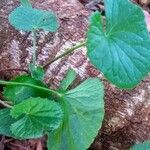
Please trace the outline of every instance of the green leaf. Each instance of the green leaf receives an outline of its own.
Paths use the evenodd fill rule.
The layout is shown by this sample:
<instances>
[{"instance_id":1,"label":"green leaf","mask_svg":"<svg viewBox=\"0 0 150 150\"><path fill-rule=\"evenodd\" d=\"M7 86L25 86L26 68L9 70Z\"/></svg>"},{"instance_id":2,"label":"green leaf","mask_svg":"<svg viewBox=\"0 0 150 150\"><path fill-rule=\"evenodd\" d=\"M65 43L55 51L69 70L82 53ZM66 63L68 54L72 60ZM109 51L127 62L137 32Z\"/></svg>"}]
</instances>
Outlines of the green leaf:
<instances>
[{"instance_id":1,"label":"green leaf","mask_svg":"<svg viewBox=\"0 0 150 150\"><path fill-rule=\"evenodd\" d=\"M12 123L11 129L12 133L17 137L22 138L20 139L25 139L38 138L43 136L44 135L44 131L52 131L60 126L60 124L62 121L63 113L61 108L59 104L53 101L47 100L49 99L35 98L30 98L17 105L14 106L11 112L12 117L16 119L16 118L20 119L18 121L13 124Z\"/></svg>"},{"instance_id":2,"label":"green leaf","mask_svg":"<svg viewBox=\"0 0 150 150\"><path fill-rule=\"evenodd\" d=\"M150 141L145 141L147 142L137 144L132 147L132 150L149 150L150 148Z\"/></svg>"},{"instance_id":3,"label":"green leaf","mask_svg":"<svg viewBox=\"0 0 150 150\"><path fill-rule=\"evenodd\" d=\"M14 136L11 131L10 128L11 124L15 122L16 120L11 117L10 113L10 109L6 109L8 108L4 109L1 109L0 112L0 118L1 122L0 123L0 134L3 135L10 137L14 137Z\"/></svg>"},{"instance_id":4,"label":"green leaf","mask_svg":"<svg viewBox=\"0 0 150 150\"><path fill-rule=\"evenodd\" d=\"M58 23L56 15L51 11L48 11L36 9L33 8L20 6L21 7L18 7L14 10L13 10L9 16L9 20L10 24L16 28L17 30L30 31L42 29L46 31L52 32L56 32L56 31L58 27Z\"/></svg>"},{"instance_id":5,"label":"green leaf","mask_svg":"<svg viewBox=\"0 0 150 150\"><path fill-rule=\"evenodd\" d=\"M32 7L30 0L20 0L22 6Z\"/></svg>"},{"instance_id":6,"label":"green leaf","mask_svg":"<svg viewBox=\"0 0 150 150\"><path fill-rule=\"evenodd\" d=\"M50 96L50 94L44 91L41 91L41 90L30 87L25 86L13 85L7 85L4 89L4 90L3 94L6 99L13 102L15 104L17 104L21 102L26 99L30 98L31 97L39 97L46 98ZM45 85L40 81L38 81L34 79L27 75L23 75L16 77L16 79L10 81L14 82L23 83L27 83L43 87L46 87L46 85Z\"/></svg>"},{"instance_id":7,"label":"green leaf","mask_svg":"<svg viewBox=\"0 0 150 150\"><path fill-rule=\"evenodd\" d=\"M35 66L32 64L30 64L29 67L29 69L31 73L32 78L37 79L35 80L43 81L45 74L45 73L44 69L40 66Z\"/></svg>"},{"instance_id":8,"label":"green leaf","mask_svg":"<svg viewBox=\"0 0 150 150\"><path fill-rule=\"evenodd\" d=\"M104 75L110 81L117 86L121 88L133 88L147 75L150 70L150 42L149 37L146 26L143 11L137 6L133 4L128 0L105 0L106 22L106 27L99 12L95 12L91 17L90 24L90 28L88 32L88 42L87 40L88 55L93 65L95 65Z\"/></svg>"},{"instance_id":9,"label":"green leaf","mask_svg":"<svg viewBox=\"0 0 150 150\"><path fill-rule=\"evenodd\" d=\"M76 73L73 69L69 69L69 70L66 75L66 76L62 81L60 86L62 90L65 90L63 91L67 90L67 89L72 83L75 79L76 77Z\"/></svg>"},{"instance_id":10,"label":"green leaf","mask_svg":"<svg viewBox=\"0 0 150 150\"><path fill-rule=\"evenodd\" d=\"M95 79L89 79L85 81L80 85L74 89L67 92L63 99L60 100L63 110L64 108L64 116L63 123L59 129L49 133L48 137L48 148L51 150L86 150L94 140L97 134L98 134L98 130L101 128L102 122L104 115L104 99L103 101L104 91L103 86L101 82L97 78Z\"/></svg>"}]
</instances>

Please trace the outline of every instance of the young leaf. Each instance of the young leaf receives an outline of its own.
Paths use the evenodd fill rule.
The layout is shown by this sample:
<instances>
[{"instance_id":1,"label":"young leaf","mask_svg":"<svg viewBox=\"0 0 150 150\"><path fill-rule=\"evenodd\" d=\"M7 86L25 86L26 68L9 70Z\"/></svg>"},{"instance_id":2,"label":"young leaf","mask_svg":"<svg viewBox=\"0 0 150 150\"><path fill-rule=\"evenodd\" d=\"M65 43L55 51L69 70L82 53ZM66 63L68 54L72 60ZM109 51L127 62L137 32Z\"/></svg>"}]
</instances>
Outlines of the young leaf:
<instances>
[{"instance_id":1,"label":"young leaf","mask_svg":"<svg viewBox=\"0 0 150 150\"><path fill-rule=\"evenodd\" d=\"M9 20L10 24L16 28L17 30L30 31L42 29L46 31L52 32L56 32L56 31L58 27L58 23L56 15L53 12L49 11L41 10L28 7L19 6L21 7L17 7L14 11L13 10L9 16Z\"/></svg>"},{"instance_id":2,"label":"young leaf","mask_svg":"<svg viewBox=\"0 0 150 150\"><path fill-rule=\"evenodd\" d=\"M121 88L133 88L147 75L150 70L150 41L146 27L144 15L141 9L137 6L133 4L128 0L105 0L106 20L106 27L105 27L101 16L99 12L96 12L91 16L90 27L88 34L88 40L87 45L88 51L88 55L91 61L106 77L110 81L117 86Z\"/></svg>"},{"instance_id":3,"label":"young leaf","mask_svg":"<svg viewBox=\"0 0 150 150\"><path fill-rule=\"evenodd\" d=\"M32 7L30 0L20 0L22 6Z\"/></svg>"},{"instance_id":4,"label":"young leaf","mask_svg":"<svg viewBox=\"0 0 150 150\"><path fill-rule=\"evenodd\" d=\"M59 104L53 101L47 100L49 99L35 98L30 98L17 105L14 106L11 112L12 117L16 119L16 118L20 119L18 121L13 124L12 123L11 129L12 133L17 137L22 139L26 139L37 138L41 137L44 135L44 131L53 131L53 130L58 128L62 121L63 113Z\"/></svg>"},{"instance_id":5,"label":"young leaf","mask_svg":"<svg viewBox=\"0 0 150 150\"><path fill-rule=\"evenodd\" d=\"M131 150L149 150L150 148L150 141L145 141L147 142L137 144L133 146Z\"/></svg>"},{"instance_id":6,"label":"young leaf","mask_svg":"<svg viewBox=\"0 0 150 150\"><path fill-rule=\"evenodd\" d=\"M11 117L10 113L10 109L6 108L7 109L1 109L0 112L0 121L1 119L0 126L0 135L4 135L10 137L14 137L14 136L11 131L10 128L11 124L15 122L16 120Z\"/></svg>"},{"instance_id":7,"label":"young leaf","mask_svg":"<svg viewBox=\"0 0 150 150\"><path fill-rule=\"evenodd\" d=\"M67 73L66 77L63 79L61 83L60 88L65 91L66 89L67 91L67 89L72 83L75 79L76 77L76 72L72 69L70 69Z\"/></svg>"},{"instance_id":8,"label":"young leaf","mask_svg":"<svg viewBox=\"0 0 150 150\"><path fill-rule=\"evenodd\" d=\"M31 74L32 78L37 79L35 80L43 81L45 73L44 69L40 66L35 66L32 64L30 64L29 67Z\"/></svg>"},{"instance_id":9,"label":"young leaf","mask_svg":"<svg viewBox=\"0 0 150 150\"><path fill-rule=\"evenodd\" d=\"M50 94L44 91L41 91L41 90L30 87L15 85L7 85L4 89L4 90L3 94L6 99L13 102L15 104L17 104L21 102L26 99L30 98L31 97L39 97L46 98L50 96ZM14 82L23 83L27 83L43 87L46 87L46 85L45 85L40 81L38 81L34 79L27 75L23 75L19 76L15 79L10 81Z\"/></svg>"},{"instance_id":10,"label":"young leaf","mask_svg":"<svg viewBox=\"0 0 150 150\"><path fill-rule=\"evenodd\" d=\"M98 133L98 131L101 127L104 114L104 100L103 102L104 91L102 83L97 79L88 79L80 85L74 89L67 92L63 99L60 100L63 110L64 108L64 116L63 123L60 127L60 128L54 131L49 133L48 138L48 148L52 150L63 150L61 149L70 150L84 150L88 148L95 138Z\"/></svg>"}]
</instances>

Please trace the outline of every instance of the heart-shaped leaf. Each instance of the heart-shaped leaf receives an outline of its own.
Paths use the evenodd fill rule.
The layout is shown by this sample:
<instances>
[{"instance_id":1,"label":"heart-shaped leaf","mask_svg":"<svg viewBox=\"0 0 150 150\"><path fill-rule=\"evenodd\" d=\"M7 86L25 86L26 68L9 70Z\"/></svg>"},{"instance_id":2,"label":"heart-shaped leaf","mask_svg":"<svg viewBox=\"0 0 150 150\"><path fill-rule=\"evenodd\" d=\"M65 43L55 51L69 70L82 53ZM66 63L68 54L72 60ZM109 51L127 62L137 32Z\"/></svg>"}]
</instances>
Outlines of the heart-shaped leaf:
<instances>
[{"instance_id":1,"label":"heart-shaped leaf","mask_svg":"<svg viewBox=\"0 0 150 150\"><path fill-rule=\"evenodd\" d=\"M106 77L109 80L114 84L121 88L133 88L147 75L150 70L150 41L146 27L144 15L141 9L137 6L133 4L128 0L105 0L106 22L106 26L104 26L104 22L99 12L95 12L91 17L90 24L90 28L88 34L88 40L87 45L88 51L88 55L91 61Z\"/></svg>"},{"instance_id":2,"label":"heart-shaped leaf","mask_svg":"<svg viewBox=\"0 0 150 150\"><path fill-rule=\"evenodd\" d=\"M50 96L50 94L44 91L41 91L41 90L30 87L18 85L7 85L4 89L4 90L3 94L6 99L13 102L13 104L17 104L21 102L26 99L27 99L31 97L39 97L46 98ZM45 87L47 86L45 85L40 81L38 81L34 79L27 75L22 75L17 77L16 78L16 79L10 81L12 82L23 83L27 83L38 86Z\"/></svg>"},{"instance_id":3,"label":"heart-shaped leaf","mask_svg":"<svg viewBox=\"0 0 150 150\"><path fill-rule=\"evenodd\" d=\"M17 105L14 106L11 112L12 117L16 119L18 118L19 120L13 124L12 123L11 129L12 133L17 137L23 139L38 138L43 136L44 135L44 131L53 131L53 130L58 128L61 123L63 115L62 109L61 108L57 102L51 101L47 99L37 98L30 98Z\"/></svg>"},{"instance_id":4,"label":"heart-shaped leaf","mask_svg":"<svg viewBox=\"0 0 150 150\"><path fill-rule=\"evenodd\" d=\"M74 89L69 91L65 94L64 98L60 100L62 107L64 110L64 116L63 123L60 127L60 128L50 133L49 134L48 145L49 149L54 150L83 150L87 149L94 140L102 124L102 122L104 114L104 103L103 98L104 92L102 83L97 79L88 79L80 85Z\"/></svg>"},{"instance_id":5,"label":"heart-shaped leaf","mask_svg":"<svg viewBox=\"0 0 150 150\"><path fill-rule=\"evenodd\" d=\"M52 32L56 32L56 31L58 27L58 23L56 15L51 11L48 11L36 9L29 7L19 6L21 7L17 7L14 11L13 10L9 16L9 20L10 24L16 28L17 30L30 31L42 29L46 31Z\"/></svg>"}]
</instances>

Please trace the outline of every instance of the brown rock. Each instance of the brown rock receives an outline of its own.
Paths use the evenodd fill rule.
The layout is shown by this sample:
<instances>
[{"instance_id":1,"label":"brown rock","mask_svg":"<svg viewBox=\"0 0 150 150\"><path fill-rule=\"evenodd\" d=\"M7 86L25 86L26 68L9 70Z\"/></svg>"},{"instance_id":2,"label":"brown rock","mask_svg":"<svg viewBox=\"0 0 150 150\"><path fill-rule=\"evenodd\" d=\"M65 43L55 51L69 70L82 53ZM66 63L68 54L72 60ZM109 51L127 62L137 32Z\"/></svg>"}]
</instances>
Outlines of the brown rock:
<instances>
[{"instance_id":1,"label":"brown rock","mask_svg":"<svg viewBox=\"0 0 150 150\"><path fill-rule=\"evenodd\" d=\"M95 150L127 150L134 142L138 141L142 141L150 138L150 76L146 79L136 88L130 91L126 91L120 90L116 88L106 81L102 76L89 62L86 57L86 49L82 48L77 51L71 56L58 61L50 66L47 71L46 82L52 86L50 87L58 87L60 81L69 67L73 68L79 75L81 80L83 80L91 76L99 76L103 81L105 85L106 92L105 93L105 104L106 112L105 117L102 128L95 142L90 149ZM57 55L63 52L65 48L67 48L74 44L78 43L85 38L88 22L89 12L76 0L32 0L34 6L44 9L49 10L51 9L57 13L60 20L61 27L57 33L53 34L45 32L40 32L38 40L38 63L42 65L48 60L53 58ZM0 4L0 69L4 68L17 67L26 68L31 59L31 52L32 44L30 39L31 37L30 33L19 32L10 26L8 22L8 15L12 9L14 9L18 4L18 0L2 0ZM14 72L12 73L4 73L4 76L11 77L18 73Z\"/></svg>"},{"instance_id":2,"label":"brown rock","mask_svg":"<svg viewBox=\"0 0 150 150\"><path fill-rule=\"evenodd\" d=\"M141 4L148 5L150 2L150 0L139 0L139 1Z\"/></svg>"}]
</instances>

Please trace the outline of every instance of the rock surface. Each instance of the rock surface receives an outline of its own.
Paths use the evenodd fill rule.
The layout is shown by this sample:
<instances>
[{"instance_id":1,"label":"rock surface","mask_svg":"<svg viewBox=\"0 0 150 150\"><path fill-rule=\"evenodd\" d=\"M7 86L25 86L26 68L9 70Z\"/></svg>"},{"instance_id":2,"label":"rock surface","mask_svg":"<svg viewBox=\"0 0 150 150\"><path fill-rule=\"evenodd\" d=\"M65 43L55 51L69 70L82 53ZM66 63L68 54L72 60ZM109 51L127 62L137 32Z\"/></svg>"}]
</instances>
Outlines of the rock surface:
<instances>
[{"instance_id":1,"label":"rock surface","mask_svg":"<svg viewBox=\"0 0 150 150\"><path fill-rule=\"evenodd\" d=\"M130 91L126 91L120 90L113 86L105 80L102 76L89 62L86 57L86 48L81 48L72 55L67 58L58 61L51 65L47 70L47 75L45 80L51 87L56 88L58 87L60 82L65 74L68 68L73 68L79 75L79 79L83 80L91 76L92 77L98 76L104 82L106 91L105 96L105 104L106 112L105 117L102 128L98 136L95 141L92 145L90 149L93 150L127 150L131 145L137 141L142 141L150 138L150 77L148 77L136 88ZM88 25L88 18L90 11L86 10L84 6L77 0L31 0L35 7L40 8L47 10L51 9L56 12L59 18L60 23L60 27L58 32L54 34L49 33L45 32L40 32L38 40L38 63L42 65L46 63L46 61L52 59L63 52L67 48L85 39L87 29ZM14 8L18 6L19 2L16 0L1 0L0 7L0 69L11 68L27 68L27 63L29 63L31 59L31 48L32 50L31 36L29 33L19 32L10 26L8 22L8 15ZM12 72L10 73L6 72L1 74L1 78L10 78L16 75L18 72Z\"/></svg>"}]
</instances>

